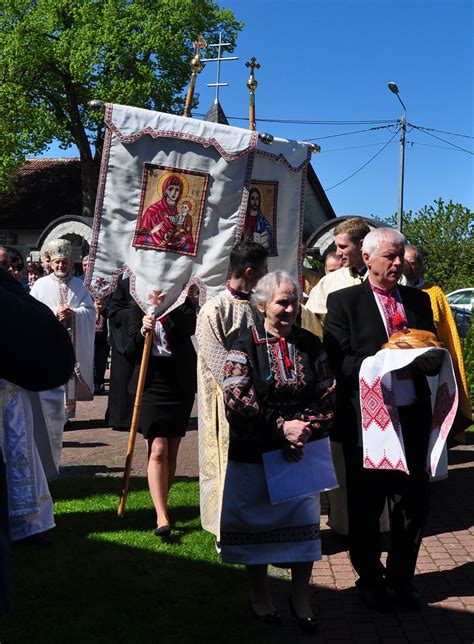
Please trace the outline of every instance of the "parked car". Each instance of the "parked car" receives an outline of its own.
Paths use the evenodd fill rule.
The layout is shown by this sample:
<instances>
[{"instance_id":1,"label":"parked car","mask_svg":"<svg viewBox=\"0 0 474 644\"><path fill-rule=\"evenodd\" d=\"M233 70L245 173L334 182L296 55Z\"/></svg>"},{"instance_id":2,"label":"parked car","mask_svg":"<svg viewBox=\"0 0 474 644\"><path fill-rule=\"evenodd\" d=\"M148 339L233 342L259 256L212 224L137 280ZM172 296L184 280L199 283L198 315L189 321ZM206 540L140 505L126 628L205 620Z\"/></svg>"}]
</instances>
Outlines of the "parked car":
<instances>
[{"instance_id":1,"label":"parked car","mask_svg":"<svg viewBox=\"0 0 474 644\"><path fill-rule=\"evenodd\" d=\"M454 317L460 337L465 338L471 325L474 294L474 288L457 289L446 296Z\"/></svg>"},{"instance_id":2,"label":"parked car","mask_svg":"<svg viewBox=\"0 0 474 644\"><path fill-rule=\"evenodd\" d=\"M450 306L456 306L457 308L461 308L467 311L471 312L473 307L474 292L474 288L465 288L463 289L458 289L446 295L447 299Z\"/></svg>"},{"instance_id":3,"label":"parked car","mask_svg":"<svg viewBox=\"0 0 474 644\"><path fill-rule=\"evenodd\" d=\"M466 337L472 322L472 312L460 307L454 306L450 306L455 320L459 335L462 338Z\"/></svg>"}]
</instances>

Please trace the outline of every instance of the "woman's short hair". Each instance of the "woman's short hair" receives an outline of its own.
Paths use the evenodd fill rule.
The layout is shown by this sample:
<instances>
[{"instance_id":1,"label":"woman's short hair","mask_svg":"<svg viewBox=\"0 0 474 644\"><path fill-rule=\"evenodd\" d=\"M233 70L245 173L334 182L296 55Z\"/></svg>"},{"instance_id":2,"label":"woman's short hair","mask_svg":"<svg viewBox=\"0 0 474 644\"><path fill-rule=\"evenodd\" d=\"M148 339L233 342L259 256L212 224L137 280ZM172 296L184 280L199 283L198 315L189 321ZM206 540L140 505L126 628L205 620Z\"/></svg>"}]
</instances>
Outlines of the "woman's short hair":
<instances>
[{"instance_id":1,"label":"woman's short hair","mask_svg":"<svg viewBox=\"0 0 474 644\"><path fill-rule=\"evenodd\" d=\"M260 279L256 286L254 294L255 301L259 305L264 305L270 301L275 291L280 285L283 282L287 281L294 285L297 291L299 298L300 296L300 289L298 285L290 274L283 270L279 270L268 273Z\"/></svg>"},{"instance_id":2,"label":"woman's short hair","mask_svg":"<svg viewBox=\"0 0 474 644\"><path fill-rule=\"evenodd\" d=\"M396 246L404 244L405 240L404 236L398 231L394 229L386 227L387 228L377 228L370 231L363 240L362 251L363 252L370 256L379 248L382 242L387 242L396 245Z\"/></svg>"},{"instance_id":3,"label":"woman's short hair","mask_svg":"<svg viewBox=\"0 0 474 644\"><path fill-rule=\"evenodd\" d=\"M33 262L28 262L27 267L27 272L36 274L40 276L44 276L44 269L41 263L36 261L31 261Z\"/></svg>"}]
</instances>

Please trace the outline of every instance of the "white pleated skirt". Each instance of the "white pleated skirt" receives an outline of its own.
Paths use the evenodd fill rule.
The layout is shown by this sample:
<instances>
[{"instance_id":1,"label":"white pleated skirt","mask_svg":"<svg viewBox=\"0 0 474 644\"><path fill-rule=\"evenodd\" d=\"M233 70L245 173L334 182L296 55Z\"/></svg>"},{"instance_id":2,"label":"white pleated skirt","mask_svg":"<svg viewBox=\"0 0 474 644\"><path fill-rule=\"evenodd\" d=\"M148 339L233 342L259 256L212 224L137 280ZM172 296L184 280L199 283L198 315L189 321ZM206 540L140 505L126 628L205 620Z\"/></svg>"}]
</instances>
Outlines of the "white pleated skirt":
<instances>
[{"instance_id":1,"label":"white pleated skirt","mask_svg":"<svg viewBox=\"0 0 474 644\"><path fill-rule=\"evenodd\" d=\"M315 561L321 559L320 524L320 499L318 494L274 505L270 501L263 465L229 461L225 481L221 519L221 556L223 562L249 565L254 564L276 564Z\"/></svg>"}]
</instances>

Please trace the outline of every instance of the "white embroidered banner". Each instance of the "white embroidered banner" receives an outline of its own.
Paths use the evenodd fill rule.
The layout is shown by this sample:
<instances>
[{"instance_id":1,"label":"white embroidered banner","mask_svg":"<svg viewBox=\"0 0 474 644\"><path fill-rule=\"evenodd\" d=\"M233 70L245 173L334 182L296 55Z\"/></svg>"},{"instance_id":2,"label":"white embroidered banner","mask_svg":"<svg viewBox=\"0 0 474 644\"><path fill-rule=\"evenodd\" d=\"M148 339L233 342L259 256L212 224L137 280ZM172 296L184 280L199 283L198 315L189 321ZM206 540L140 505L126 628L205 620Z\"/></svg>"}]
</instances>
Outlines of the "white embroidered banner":
<instances>
[{"instance_id":1,"label":"white embroidered banner","mask_svg":"<svg viewBox=\"0 0 474 644\"><path fill-rule=\"evenodd\" d=\"M442 363L438 379L438 385L433 412L426 467L431 476L443 474L437 468L450 429L454 420L458 402L458 393L450 353L445 349L426 348L397 350L383 349L373 356L366 358L362 363L359 375L364 468L369 469L378 469L399 470L409 474L405 455L403 440L397 408L393 396L391 372L405 367L427 352L442 353Z\"/></svg>"},{"instance_id":2,"label":"white embroidered banner","mask_svg":"<svg viewBox=\"0 0 474 644\"><path fill-rule=\"evenodd\" d=\"M132 294L143 310L161 315L183 301L191 284L199 287L201 302L222 290L228 275L230 250L243 237L264 243L270 250L269 269L283 268L298 278L306 175L309 152L305 144L278 139L269 147L258 141L258 132L120 105L106 105L107 134L104 149L88 268L85 283L95 298L101 298L112 292L120 274L125 270L130 274Z\"/></svg>"}]
</instances>

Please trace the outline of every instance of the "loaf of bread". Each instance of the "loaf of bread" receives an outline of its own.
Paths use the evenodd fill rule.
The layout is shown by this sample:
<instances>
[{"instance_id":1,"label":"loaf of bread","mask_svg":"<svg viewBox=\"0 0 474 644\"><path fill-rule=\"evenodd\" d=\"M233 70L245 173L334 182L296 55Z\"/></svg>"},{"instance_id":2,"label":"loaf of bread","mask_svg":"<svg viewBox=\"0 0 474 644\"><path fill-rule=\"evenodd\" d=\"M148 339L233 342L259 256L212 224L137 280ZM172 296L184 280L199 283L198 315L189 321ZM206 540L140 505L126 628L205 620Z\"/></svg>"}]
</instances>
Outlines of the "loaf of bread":
<instances>
[{"instance_id":1,"label":"loaf of bread","mask_svg":"<svg viewBox=\"0 0 474 644\"><path fill-rule=\"evenodd\" d=\"M429 331L414 329L405 329L405 330L394 332L386 343L382 345L382 349L413 349L435 347L442 348L444 344L438 341L436 335Z\"/></svg>"}]
</instances>

